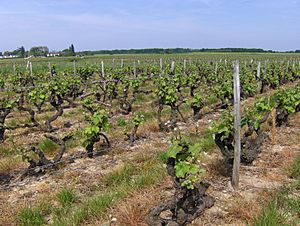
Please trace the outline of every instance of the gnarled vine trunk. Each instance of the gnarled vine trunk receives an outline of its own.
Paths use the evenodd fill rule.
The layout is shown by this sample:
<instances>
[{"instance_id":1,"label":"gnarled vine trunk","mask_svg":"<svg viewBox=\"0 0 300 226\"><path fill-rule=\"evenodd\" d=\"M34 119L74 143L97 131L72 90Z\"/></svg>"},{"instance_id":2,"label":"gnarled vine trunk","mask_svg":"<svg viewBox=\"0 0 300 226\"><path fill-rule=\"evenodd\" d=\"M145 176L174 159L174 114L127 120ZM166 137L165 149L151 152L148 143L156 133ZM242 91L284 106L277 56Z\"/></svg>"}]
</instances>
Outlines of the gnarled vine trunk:
<instances>
[{"instance_id":1,"label":"gnarled vine trunk","mask_svg":"<svg viewBox=\"0 0 300 226\"><path fill-rule=\"evenodd\" d=\"M102 133L98 133L100 134L96 136L91 139L89 143L86 147L87 156L90 158L94 157L93 156L94 147L95 143L100 141L100 139L101 135L104 139L108 147L109 145L110 147L110 143L106 135Z\"/></svg>"},{"instance_id":2,"label":"gnarled vine trunk","mask_svg":"<svg viewBox=\"0 0 300 226\"><path fill-rule=\"evenodd\" d=\"M175 174L175 168L174 170L175 162L175 158L169 158L167 164L167 170L169 175L173 177L174 181L175 189L175 193L173 197L168 201L153 208L148 215L146 221L150 226L160 226L171 225L182 226L186 225L191 222L201 214L206 208L210 208L214 205L215 199L210 196L205 194L207 189L210 185L203 181L195 185L193 189L189 189L181 186L179 181ZM163 218L162 213L169 210L172 214L171 218Z\"/></svg>"},{"instance_id":3,"label":"gnarled vine trunk","mask_svg":"<svg viewBox=\"0 0 300 226\"><path fill-rule=\"evenodd\" d=\"M0 142L3 142L4 140L5 129L6 130L4 123L5 123L6 116L7 117L11 111L11 109L1 109L0 107Z\"/></svg>"},{"instance_id":4,"label":"gnarled vine trunk","mask_svg":"<svg viewBox=\"0 0 300 226\"><path fill-rule=\"evenodd\" d=\"M61 96L59 95L51 94L50 99L50 104L56 109L56 113L47 120L46 121L45 123L46 131L52 131L53 129L51 123L56 120L57 120L57 118L63 114L63 107L62 109L63 100Z\"/></svg>"}]
</instances>

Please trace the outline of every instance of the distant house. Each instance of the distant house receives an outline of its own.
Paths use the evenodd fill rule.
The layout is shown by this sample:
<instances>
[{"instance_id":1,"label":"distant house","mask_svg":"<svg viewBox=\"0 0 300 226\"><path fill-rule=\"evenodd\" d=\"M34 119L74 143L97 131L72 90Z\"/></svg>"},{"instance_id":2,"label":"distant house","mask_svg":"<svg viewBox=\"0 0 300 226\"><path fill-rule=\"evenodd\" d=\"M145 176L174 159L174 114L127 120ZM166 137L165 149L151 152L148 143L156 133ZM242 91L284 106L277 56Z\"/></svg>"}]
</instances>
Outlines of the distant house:
<instances>
[{"instance_id":1,"label":"distant house","mask_svg":"<svg viewBox=\"0 0 300 226\"><path fill-rule=\"evenodd\" d=\"M17 58L19 56L15 55L4 55L6 56L2 56L2 58L7 59L13 58Z\"/></svg>"},{"instance_id":2,"label":"distant house","mask_svg":"<svg viewBox=\"0 0 300 226\"><path fill-rule=\"evenodd\" d=\"M47 57L57 57L61 55L61 53L59 52L49 52L47 55Z\"/></svg>"}]
</instances>

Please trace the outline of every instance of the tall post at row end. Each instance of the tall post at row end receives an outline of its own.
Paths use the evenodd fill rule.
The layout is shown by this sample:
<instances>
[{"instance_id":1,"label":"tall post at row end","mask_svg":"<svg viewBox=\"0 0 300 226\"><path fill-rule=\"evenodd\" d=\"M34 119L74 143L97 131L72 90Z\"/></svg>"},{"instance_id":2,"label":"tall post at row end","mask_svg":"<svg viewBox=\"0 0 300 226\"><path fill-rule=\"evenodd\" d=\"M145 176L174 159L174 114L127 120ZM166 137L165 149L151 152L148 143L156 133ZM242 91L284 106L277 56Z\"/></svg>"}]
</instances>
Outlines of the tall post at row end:
<instances>
[{"instance_id":1,"label":"tall post at row end","mask_svg":"<svg viewBox=\"0 0 300 226\"><path fill-rule=\"evenodd\" d=\"M172 61L171 64L171 72L173 75L175 68L175 61Z\"/></svg>"},{"instance_id":2,"label":"tall post at row end","mask_svg":"<svg viewBox=\"0 0 300 226\"><path fill-rule=\"evenodd\" d=\"M241 116L240 89L240 83L239 66L239 62L235 60L234 65L234 161L233 166L232 181L232 185L234 189L238 189L239 185L239 173L240 167L241 147Z\"/></svg>"},{"instance_id":3,"label":"tall post at row end","mask_svg":"<svg viewBox=\"0 0 300 226\"><path fill-rule=\"evenodd\" d=\"M33 72L32 63L31 61L29 65L30 69L30 77L34 76L33 75Z\"/></svg>"},{"instance_id":4,"label":"tall post at row end","mask_svg":"<svg viewBox=\"0 0 300 226\"><path fill-rule=\"evenodd\" d=\"M74 77L76 77L76 61L74 59L73 65L74 69L73 67L74 73Z\"/></svg>"},{"instance_id":5,"label":"tall post at row end","mask_svg":"<svg viewBox=\"0 0 300 226\"><path fill-rule=\"evenodd\" d=\"M257 77L256 75L257 81L257 91L260 92L262 88L261 72L261 62L258 62L257 71Z\"/></svg>"},{"instance_id":6,"label":"tall post at row end","mask_svg":"<svg viewBox=\"0 0 300 226\"><path fill-rule=\"evenodd\" d=\"M102 78L105 78L105 74L104 61L101 61L101 72Z\"/></svg>"},{"instance_id":7,"label":"tall post at row end","mask_svg":"<svg viewBox=\"0 0 300 226\"><path fill-rule=\"evenodd\" d=\"M175 66L175 61L172 61L171 64L171 78L174 79L174 75L176 74L174 74Z\"/></svg>"},{"instance_id":8,"label":"tall post at row end","mask_svg":"<svg viewBox=\"0 0 300 226\"><path fill-rule=\"evenodd\" d=\"M137 76L136 69L137 71L136 66L136 62L133 63L134 71L133 69L134 75L134 80L138 79L137 78Z\"/></svg>"}]
</instances>

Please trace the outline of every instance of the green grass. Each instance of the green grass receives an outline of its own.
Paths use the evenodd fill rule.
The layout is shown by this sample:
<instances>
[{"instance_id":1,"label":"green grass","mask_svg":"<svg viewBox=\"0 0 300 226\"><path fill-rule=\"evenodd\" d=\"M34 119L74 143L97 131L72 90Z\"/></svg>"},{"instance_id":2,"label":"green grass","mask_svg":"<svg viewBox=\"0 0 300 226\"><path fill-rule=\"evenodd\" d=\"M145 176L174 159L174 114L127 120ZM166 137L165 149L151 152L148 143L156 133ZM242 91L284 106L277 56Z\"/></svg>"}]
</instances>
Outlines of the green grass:
<instances>
[{"instance_id":1,"label":"green grass","mask_svg":"<svg viewBox=\"0 0 300 226\"><path fill-rule=\"evenodd\" d=\"M265 206L260 214L254 218L253 226L270 226L293 225L300 225L300 185L299 180L297 183L289 186L281 188L281 190L273 196L271 201Z\"/></svg>"},{"instance_id":2,"label":"green grass","mask_svg":"<svg viewBox=\"0 0 300 226\"><path fill-rule=\"evenodd\" d=\"M13 118L9 120L8 125L10 127L15 127L20 123L14 118Z\"/></svg>"},{"instance_id":3,"label":"green grass","mask_svg":"<svg viewBox=\"0 0 300 226\"><path fill-rule=\"evenodd\" d=\"M278 209L277 204L275 201L272 201L272 202L268 204L268 206L264 208L262 212L258 217L254 219L254 221L253 225L256 226L274 226L283 225L283 221L284 217L283 216Z\"/></svg>"},{"instance_id":4,"label":"green grass","mask_svg":"<svg viewBox=\"0 0 300 226\"><path fill-rule=\"evenodd\" d=\"M289 171L290 176L293 178L300 179L300 154L296 159L296 160L292 167Z\"/></svg>"},{"instance_id":5,"label":"green grass","mask_svg":"<svg viewBox=\"0 0 300 226\"><path fill-rule=\"evenodd\" d=\"M74 193L77 193L75 189L65 188L60 191L57 195L57 199L61 205L57 207L51 207L49 212L49 208L45 211L36 214L42 223L43 221L43 214L45 218L47 216L52 219L51 225L59 226L78 225L83 223L92 217L100 217L104 215L109 207L115 204L122 199L131 195L133 192L146 187L156 185L161 182L166 175L166 171L161 160L158 156L149 156L141 155L132 160L132 163L128 163L119 169L106 175L99 181L97 186L92 191L87 194L80 194L77 199ZM22 219L28 219L28 225L33 225L34 219L33 217L22 217ZM19 215L28 210L24 208Z\"/></svg>"},{"instance_id":6,"label":"green grass","mask_svg":"<svg viewBox=\"0 0 300 226\"><path fill-rule=\"evenodd\" d=\"M125 119L121 117L122 118L118 118L117 121L117 126L123 127L127 125L127 124Z\"/></svg>"},{"instance_id":7,"label":"green grass","mask_svg":"<svg viewBox=\"0 0 300 226\"><path fill-rule=\"evenodd\" d=\"M155 112L151 110L149 111L139 111L140 114L144 116L144 120L146 121L150 121L150 120L155 118Z\"/></svg>"},{"instance_id":8,"label":"green grass","mask_svg":"<svg viewBox=\"0 0 300 226\"><path fill-rule=\"evenodd\" d=\"M74 118L78 119L78 120L83 118L83 115L84 109L80 106L75 107L77 108L73 108L67 111L65 111L61 117L61 118L66 119Z\"/></svg>"},{"instance_id":9,"label":"green grass","mask_svg":"<svg viewBox=\"0 0 300 226\"><path fill-rule=\"evenodd\" d=\"M13 150L11 148L7 147L6 147L3 145L1 145L0 148L0 156L3 157L11 156L13 154Z\"/></svg>"},{"instance_id":10,"label":"green grass","mask_svg":"<svg viewBox=\"0 0 300 226\"><path fill-rule=\"evenodd\" d=\"M276 193L272 196L272 200L265 206L260 214L254 218L253 226L270 226L293 225L300 225L300 165L300 157L297 157L289 173L293 178L296 178L296 180L293 184L284 186Z\"/></svg>"},{"instance_id":11,"label":"green grass","mask_svg":"<svg viewBox=\"0 0 300 226\"><path fill-rule=\"evenodd\" d=\"M71 139L66 142L66 148L67 150L75 148L79 146L81 146L80 137L79 139L73 138Z\"/></svg>"},{"instance_id":12,"label":"green grass","mask_svg":"<svg viewBox=\"0 0 300 226\"><path fill-rule=\"evenodd\" d=\"M205 152L211 152L216 146L214 139L212 135L212 131L209 129L208 129L203 132L203 139L201 140L202 144L202 147Z\"/></svg>"},{"instance_id":13,"label":"green grass","mask_svg":"<svg viewBox=\"0 0 300 226\"><path fill-rule=\"evenodd\" d=\"M44 139L40 142L39 147L45 154L49 154L52 153L57 150L59 146L55 143L49 139Z\"/></svg>"},{"instance_id":14,"label":"green grass","mask_svg":"<svg viewBox=\"0 0 300 226\"><path fill-rule=\"evenodd\" d=\"M64 206L68 206L72 204L75 200L76 196L74 191L73 189L65 188L63 189L57 194L57 198L61 205Z\"/></svg>"},{"instance_id":15,"label":"green grass","mask_svg":"<svg viewBox=\"0 0 300 226\"><path fill-rule=\"evenodd\" d=\"M145 102L146 98L146 95L142 93L138 93L140 94L137 94L136 98L136 102L137 104L141 104Z\"/></svg>"},{"instance_id":16,"label":"green grass","mask_svg":"<svg viewBox=\"0 0 300 226\"><path fill-rule=\"evenodd\" d=\"M134 173L136 169L132 164L127 164L129 165L125 165L121 170L118 170L107 175L103 177L102 182L106 187L115 186L121 183L129 183L130 179L130 178Z\"/></svg>"},{"instance_id":17,"label":"green grass","mask_svg":"<svg viewBox=\"0 0 300 226\"><path fill-rule=\"evenodd\" d=\"M183 138L192 144L199 143L201 143L201 147L203 151L208 152L213 150L216 145L212 134L213 134L211 130L209 129L205 129L207 130L201 131L198 133L189 133L188 136L187 136Z\"/></svg>"},{"instance_id":18,"label":"green grass","mask_svg":"<svg viewBox=\"0 0 300 226\"><path fill-rule=\"evenodd\" d=\"M110 206L116 203L123 198L127 197L134 191L143 188L147 186L151 186L159 183L166 174L165 170L160 161L155 159L146 161L142 166L132 165L134 164L128 164L124 166L120 169L105 176L101 181L99 186L99 190L95 191L95 194L89 197L85 197L81 204L76 206L72 210L68 211L71 213L65 215L65 217L54 218L55 225L77 225L83 222L93 216L103 216L108 208Z\"/></svg>"},{"instance_id":19,"label":"green grass","mask_svg":"<svg viewBox=\"0 0 300 226\"><path fill-rule=\"evenodd\" d=\"M35 208L24 208L17 216L17 221L18 225L23 226L36 226L43 225L45 222L39 209Z\"/></svg>"}]
</instances>

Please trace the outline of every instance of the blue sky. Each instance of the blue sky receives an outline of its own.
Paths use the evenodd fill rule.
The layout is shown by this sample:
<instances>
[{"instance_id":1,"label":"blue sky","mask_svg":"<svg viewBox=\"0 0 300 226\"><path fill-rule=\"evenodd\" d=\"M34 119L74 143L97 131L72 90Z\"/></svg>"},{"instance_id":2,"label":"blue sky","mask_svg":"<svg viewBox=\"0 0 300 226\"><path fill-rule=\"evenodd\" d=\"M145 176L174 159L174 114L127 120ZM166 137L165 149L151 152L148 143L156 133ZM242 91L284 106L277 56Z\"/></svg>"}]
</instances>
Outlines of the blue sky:
<instances>
[{"instance_id":1,"label":"blue sky","mask_svg":"<svg viewBox=\"0 0 300 226\"><path fill-rule=\"evenodd\" d=\"M0 51L15 49L22 45L27 49L37 45L47 45L50 50L60 50L68 47L72 42L77 50L124 49L130 48L175 47L203 48L224 47L254 47L277 50L287 50L300 49L300 0L157 0L142 1L138 0L23 0L0 0Z\"/></svg>"}]
</instances>

